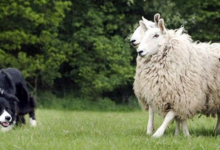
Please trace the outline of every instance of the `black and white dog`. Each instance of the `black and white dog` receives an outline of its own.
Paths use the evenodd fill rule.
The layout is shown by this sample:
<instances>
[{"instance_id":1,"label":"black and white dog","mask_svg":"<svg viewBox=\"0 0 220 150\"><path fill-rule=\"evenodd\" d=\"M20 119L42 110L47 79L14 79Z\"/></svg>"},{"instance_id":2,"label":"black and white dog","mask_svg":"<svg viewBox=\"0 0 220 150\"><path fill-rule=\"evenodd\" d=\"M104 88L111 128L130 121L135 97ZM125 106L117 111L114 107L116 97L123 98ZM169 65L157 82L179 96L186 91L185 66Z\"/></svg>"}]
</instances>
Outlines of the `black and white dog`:
<instances>
[{"instance_id":1,"label":"black and white dog","mask_svg":"<svg viewBox=\"0 0 220 150\"><path fill-rule=\"evenodd\" d=\"M0 124L2 131L6 131L11 129L12 128L14 124L21 122L21 123L25 123L25 120L24 115L29 114L30 118L30 123L32 126L36 126L37 122L36 121L35 114L36 102L32 96L30 94L28 90L27 85L21 73L18 69L12 68L9 68L5 69L1 69L0 72Z\"/></svg>"}]
</instances>

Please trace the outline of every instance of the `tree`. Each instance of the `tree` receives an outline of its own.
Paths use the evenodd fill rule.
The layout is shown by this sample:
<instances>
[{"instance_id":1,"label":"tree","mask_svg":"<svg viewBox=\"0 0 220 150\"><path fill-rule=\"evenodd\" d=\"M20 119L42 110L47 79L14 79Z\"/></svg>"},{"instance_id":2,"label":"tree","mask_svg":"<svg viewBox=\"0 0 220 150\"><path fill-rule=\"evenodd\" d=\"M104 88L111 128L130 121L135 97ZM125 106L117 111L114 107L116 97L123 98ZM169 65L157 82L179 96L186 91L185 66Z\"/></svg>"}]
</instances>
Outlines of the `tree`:
<instances>
[{"instance_id":1,"label":"tree","mask_svg":"<svg viewBox=\"0 0 220 150\"><path fill-rule=\"evenodd\" d=\"M73 82L78 84L74 86L80 87L79 93L82 95L86 95L94 98L98 96L102 95L103 92L110 91L114 91L115 88L124 85L131 84L133 77L134 72L134 68L130 64L132 58L130 49L128 41L125 41L125 37L121 37L120 30L121 27L119 23L125 18L123 14L119 15L113 3L108 1L104 2L97 1L74 1L72 7L72 12L66 16L70 17L72 14L72 18L67 18L66 23L64 21L64 25L67 25L62 32L67 34L66 39L71 39L72 46L72 53L69 53L69 61L68 68L67 73L65 73L67 77L73 79ZM69 27L68 20L72 20L72 25L73 26ZM71 28L71 33L67 33L65 29ZM115 18L115 14L117 17Z\"/></svg>"},{"instance_id":2,"label":"tree","mask_svg":"<svg viewBox=\"0 0 220 150\"><path fill-rule=\"evenodd\" d=\"M173 1L177 4L175 5L181 6L181 9L179 9L180 14L181 12L181 17L185 19L186 23L185 22L185 27L190 35L192 35L192 36L194 40L198 40L204 42L213 41L211 42L216 42L220 41L220 37L218 36L220 32L219 24L220 20L220 12L218 11L220 7L220 1L216 0L209 1L209 0L186 1L179 0L181 1Z\"/></svg>"},{"instance_id":3,"label":"tree","mask_svg":"<svg viewBox=\"0 0 220 150\"><path fill-rule=\"evenodd\" d=\"M0 3L0 11L2 12L0 15L0 39L1 67L15 67L21 70L24 76L33 84L40 79L42 84L47 85L52 85L55 78L61 77L59 70L61 64L66 61L66 53L68 43L63 41L58 38L58 28L60 24L65 16L65 11L69 9L71 3L67 1L57 0L40 0L36 1L28 0L30 1L22 0L2 0Z\"/></svg>"}]
</instances>

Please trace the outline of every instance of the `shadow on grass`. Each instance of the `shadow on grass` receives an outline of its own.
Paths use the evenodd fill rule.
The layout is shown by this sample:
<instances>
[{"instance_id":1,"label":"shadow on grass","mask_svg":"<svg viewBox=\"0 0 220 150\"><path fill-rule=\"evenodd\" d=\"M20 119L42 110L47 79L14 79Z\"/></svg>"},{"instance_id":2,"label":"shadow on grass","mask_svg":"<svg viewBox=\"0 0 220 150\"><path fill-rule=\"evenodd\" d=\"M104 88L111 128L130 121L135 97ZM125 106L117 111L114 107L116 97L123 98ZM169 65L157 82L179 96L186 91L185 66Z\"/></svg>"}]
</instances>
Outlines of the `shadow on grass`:
<instances>
[{"instance_id":1,"label":"shadow on grass","mask_svg":"<svg viewBox=\"0 0 220 150\"><path fill-rule=\"evenodd\" d=\"M197 128L199 129L195 129L191 130L190 134L191 132L191 136L196 136L196 137L200 136L209 137L220 137L220 131L219 131L215 133L214 130L215 129L209 129L201 128Z\"/></svg>"},{"instance_id":2,"label":"shadow on grass","mask_svg":"<svg viewBox=\"0 0 220 150\"><path fill-rule=\"evenodd\" d=\"M190 137L207 137L220 138L220 131L219 131L216 133L215 134L214 129L209 129L200 128L196 129L191 129L190 132ZM154 134L150 135L147 135L146 133L146 129L142 129L138 128L140 129L131 129L128 134L131 134L135 136L143 137L148 138L152 138L152 135ZM175 135L175 128L168 128L165 132L163 136L164 137L171 136L178 137L182 137L187 138L182 132L182 130L179 135ZM155 133L156 131L155 129L154 132L152 133Z\"/></svg>"}]
</instances>

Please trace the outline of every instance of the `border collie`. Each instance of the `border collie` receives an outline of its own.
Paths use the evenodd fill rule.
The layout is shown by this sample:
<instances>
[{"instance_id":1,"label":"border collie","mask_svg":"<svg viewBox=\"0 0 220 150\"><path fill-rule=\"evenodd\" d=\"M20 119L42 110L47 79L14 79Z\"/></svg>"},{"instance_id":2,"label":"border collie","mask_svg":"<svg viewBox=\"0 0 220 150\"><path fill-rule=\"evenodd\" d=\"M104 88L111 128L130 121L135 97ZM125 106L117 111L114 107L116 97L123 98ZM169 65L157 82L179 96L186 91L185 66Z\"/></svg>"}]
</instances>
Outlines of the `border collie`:
<instances>
[{"instance_id":1,"label":"border collie","mask_svg":"<svg viewBox=\"0 0 220 150\"><path fill-rule=\"evenodd\" d=\"M5 69L1 69L0 72L0 124L2 131L6 131L11 129L12 128L14 124L19 123L19 122L25 124L25 120L24 115L29 114L30 118L30 122L31 126L36 126L37 122L36 121L35 114L36 102L34 98L31 95L28 90L27 85L21 73L18 69L14 68L9 68Z\"/></svg>"}]
</instances>

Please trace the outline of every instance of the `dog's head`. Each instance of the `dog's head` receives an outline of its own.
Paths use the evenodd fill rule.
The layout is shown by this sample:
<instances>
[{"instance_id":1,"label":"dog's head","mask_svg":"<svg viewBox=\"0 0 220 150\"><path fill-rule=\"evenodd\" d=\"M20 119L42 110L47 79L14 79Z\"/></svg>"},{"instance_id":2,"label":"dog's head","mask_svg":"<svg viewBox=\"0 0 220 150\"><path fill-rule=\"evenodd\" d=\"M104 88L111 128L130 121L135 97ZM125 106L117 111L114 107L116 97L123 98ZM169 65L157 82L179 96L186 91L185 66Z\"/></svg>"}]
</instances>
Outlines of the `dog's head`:
<instances>
[{"instance_id":1,"label":"dog's head","mask_svg":"<svg viewBox=\"0 0 220 150\"><path fill-rule=\"evenodd\" d=\"M14 116L14 112L13 114L14 108L11 107L13 107L8 100L2 97L0 97L0 125L3 130L6 130L12 127L9 127L13 124Z\"/></svg>"}]
</instances>

